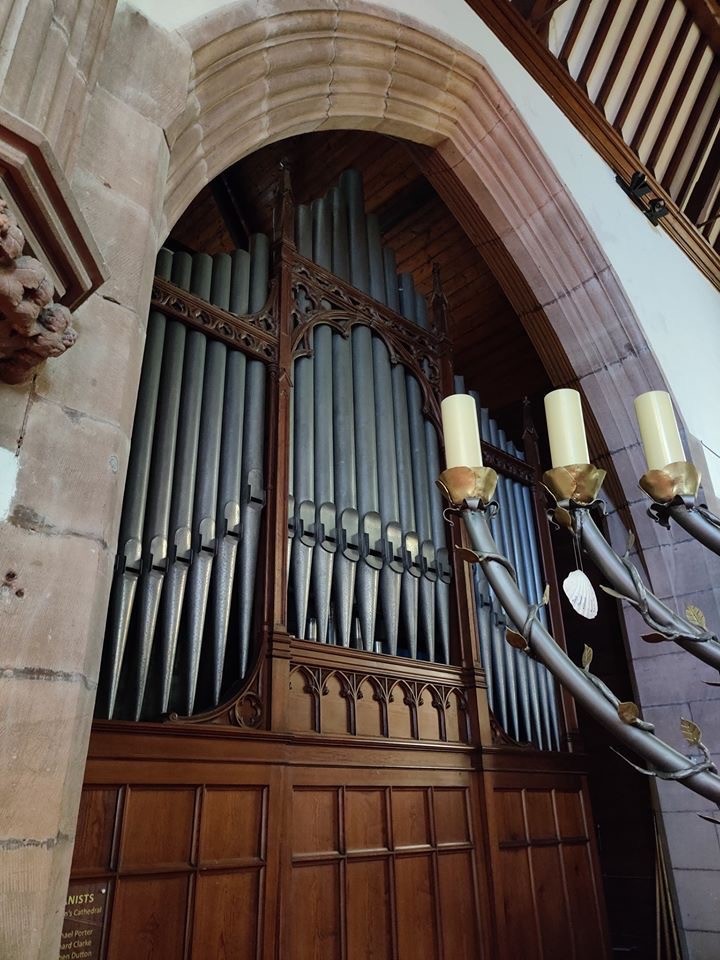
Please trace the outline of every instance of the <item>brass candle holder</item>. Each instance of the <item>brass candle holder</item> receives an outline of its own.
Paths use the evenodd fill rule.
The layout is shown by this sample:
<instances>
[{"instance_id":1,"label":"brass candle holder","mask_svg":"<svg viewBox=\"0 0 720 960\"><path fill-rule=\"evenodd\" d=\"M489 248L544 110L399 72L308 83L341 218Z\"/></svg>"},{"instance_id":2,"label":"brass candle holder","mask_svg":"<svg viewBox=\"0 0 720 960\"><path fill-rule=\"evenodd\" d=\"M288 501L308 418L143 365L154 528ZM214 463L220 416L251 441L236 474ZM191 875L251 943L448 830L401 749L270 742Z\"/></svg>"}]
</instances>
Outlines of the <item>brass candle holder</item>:
<instances>
[{"instance_id":1,"label":"brass candle holder","mask_svg":"<svg viewBox=\"0 0 720 960\"><path fill-rule=\"evenodd\" d=\"M572 503L587 506L595 502L598 496L606 475L606 471L591 464L573 464L554 468L545 472L543 476L543 482L553 495L559 504Z\"/></svg>"},{"instance_id":2,"label":"brass candle holder","mask_svg":"<svg viewBox=\"0 0 720 960\"><path fill-rule=\"evenodd\" d=\"M462 466L455 466L442 472L436 483L449 503L456 509L477 509L481 506L485 507L493 500L498 480L496 471L489 467L481 466L474 467Z\"/></svg>"},{"instance_id":3,"label":"brass candle holder","mask_svg":"<svg viewBox=\"0 0 720 960\"><path fill-rule=\"evenodd\" d=\"M661 469L650 470L640 478L639 485L651 498L654 502L664 505L670 504L677 498L694 500L697 495L702 477L693 463L682 461L678 461L669 464Z\"/></svg>"}]
</instances>

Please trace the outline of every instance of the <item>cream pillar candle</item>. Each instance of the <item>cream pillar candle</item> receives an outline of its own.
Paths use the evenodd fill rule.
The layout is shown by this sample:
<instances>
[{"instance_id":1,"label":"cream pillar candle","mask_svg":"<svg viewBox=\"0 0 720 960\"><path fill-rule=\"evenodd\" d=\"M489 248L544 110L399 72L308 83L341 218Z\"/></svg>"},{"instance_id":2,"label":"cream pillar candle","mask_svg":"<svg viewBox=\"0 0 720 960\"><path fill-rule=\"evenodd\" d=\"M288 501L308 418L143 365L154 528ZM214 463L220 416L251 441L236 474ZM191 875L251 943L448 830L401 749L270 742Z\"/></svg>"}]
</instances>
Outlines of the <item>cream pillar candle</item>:
<instances>
[{"instance_id":1,"label":"cream pillar candle","mask_svg":"<svg viewBox=\"0 0 720 960\"><path fill-rule=\"evenodd\" d=\"M544 401L550 446L552 467L561 467L576 464L589 464L589 457L583 419L580 393L573 389L559 389L547 394Z\"/></svg>"},{"instance_id":2,"label":"cream pillar candle","mask_svg":"<svg viewBox=\"0 0 720 960\"><path fill-rule=\"evenodd\" d=\"M685 461L686 457L682 444L670 396L666 391L650 391L635 398L635 409L648 468L648 470L661 469L671 463Z\"/></svg>"},{"instance_id":3,"label":"cream pillar candle","mask_svg":"<svg viewBox=\"0 0 720 960\"><path fill-rule=\"evenodd\" d=\"M483 465L476 406L473 398L466 394L455 394L442 399L441 410L447 469L457 466L479 467Z\"/></svg>"}]
</instances>

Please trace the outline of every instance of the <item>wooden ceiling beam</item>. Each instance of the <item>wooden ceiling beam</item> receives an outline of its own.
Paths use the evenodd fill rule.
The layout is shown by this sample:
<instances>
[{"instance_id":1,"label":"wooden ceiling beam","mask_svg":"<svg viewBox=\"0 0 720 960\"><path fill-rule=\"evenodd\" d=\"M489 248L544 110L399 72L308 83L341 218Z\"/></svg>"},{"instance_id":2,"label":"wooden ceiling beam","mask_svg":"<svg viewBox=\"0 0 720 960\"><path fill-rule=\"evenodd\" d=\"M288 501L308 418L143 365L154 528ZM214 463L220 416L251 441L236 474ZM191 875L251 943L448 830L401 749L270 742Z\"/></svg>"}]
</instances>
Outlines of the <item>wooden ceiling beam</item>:
<instances>
[{"instance_id":1,"label":"wooden ceiling beam","mask_svg":"<svg viewBox=\"0 0 720 960\"><path fill-rule=\"evenodd\" d=\"M690 138L696 129L702 114L706 107L715 83L720 72L720 61L716 56L709 67L696 98L690 113L681 133L676 146L664 175L664 180L670 187L686 152Z\"/></svg>"},{"instance_id":2,"label":"wooden ceiling beam","mask_svg":"<svg viewBox=\"0 0 720 960\"><path fill-rule=\"evenodd\" d=\"M632 149L638 152L648 128L654 117L661 102L671 75L686 41L693 23L690 13L686 13L670 50L665 60L660 74L634 134L630 145Z\"/></svg>"},{"instance_id":3,"label":"wooden ceiling beam","mask_svg":"<svg viewBox=\"0 0 720 960\"><path fill-rule=\"evenodd\" d=\"M660 130L657 135L646 164L654 174L656 166L681 109L686 100L689 89L696 75L703 56L707 49L707 45L703 37L699 35L690 59L681 79L680 83L666 115Z\"/></svg>"},{"instance_id":4,"label":"wooden ceiling beam","mask_svg":"<svg viewBox=\"0 0 720 960\"><path fill-rule=\"evenodd\" d=\"M675 0L664 0L663 6L658 14L641 56L624 97L617 113L613 120L613 126L622 136L622 128L633 105L638 92L646 75L662 35L666 27L668 19L674 6Z\"/></svg>"},{"instance_id":5,"label":"wooden ceiling beam","mask_svg":"<svg viewBox=\"0 0 720 960\"><path fill-rule=\"evenodd\" d=\"M639 25L643 16L647 12L644 3L636 3L629 19L623 31L620 41L611 61L595 101L598 108L605 113L605 105L629 51L630 47L636 36Z\"/></svg>"},{"instance_id":6,"label":"wooden ceiling beam","mask_svg":"<svg viewBox=\"0 0 720 960\"><path fill-rule=\"evenodd\" d=\"M600 53L620 7L620 0L609 0L597 28L580 70L575 80L587 95L587 85L591 74L596 65Z\"/></svg>"}]
</instances>

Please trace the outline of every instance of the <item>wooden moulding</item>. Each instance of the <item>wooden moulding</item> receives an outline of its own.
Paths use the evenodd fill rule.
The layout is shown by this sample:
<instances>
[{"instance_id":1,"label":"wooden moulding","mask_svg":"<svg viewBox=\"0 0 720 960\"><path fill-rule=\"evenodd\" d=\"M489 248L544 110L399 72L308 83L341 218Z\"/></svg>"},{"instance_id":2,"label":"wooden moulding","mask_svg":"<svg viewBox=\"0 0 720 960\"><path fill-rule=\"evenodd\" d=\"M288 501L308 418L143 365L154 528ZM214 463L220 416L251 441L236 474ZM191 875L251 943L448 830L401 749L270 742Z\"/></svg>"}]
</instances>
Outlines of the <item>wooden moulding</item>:
<instances>
[{"instance_id":1,"label":"wooden moulding","mask_svg":"<svg viewBox=\"0 0 720 960\"><path fill-rule=\"evenodd\" d=\"M107 267L75 200L70 187L47 141L40 131L11 113L0 108L0 197L8 203L16 217L33 256L45 266L54 284L56 301L71 310L76 308L109 277Z\"/></svg>"}]
</instances>

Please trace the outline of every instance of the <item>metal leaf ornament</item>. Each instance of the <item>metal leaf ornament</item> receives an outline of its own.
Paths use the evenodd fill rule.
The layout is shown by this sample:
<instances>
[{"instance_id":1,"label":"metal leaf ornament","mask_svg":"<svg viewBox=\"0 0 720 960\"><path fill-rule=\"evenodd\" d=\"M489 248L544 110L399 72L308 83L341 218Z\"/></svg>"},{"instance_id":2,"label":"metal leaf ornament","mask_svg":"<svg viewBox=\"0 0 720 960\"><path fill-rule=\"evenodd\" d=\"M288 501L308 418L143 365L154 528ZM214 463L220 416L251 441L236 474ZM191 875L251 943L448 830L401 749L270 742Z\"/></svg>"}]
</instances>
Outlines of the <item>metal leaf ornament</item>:
<instances>
[{"instance_id":1,"label":"metal leaf ornament","mask_svg":"<svg viewBox=\"0 0 720 960\"><path fill-rule=\"evenodd\" d=\"M623 722L627 724L631 724L638 720L640 714L638 706L634 703L630 701L619 703L617 709L618 715Z\"/></svg>"},{"instance_id":2,"label":"metal leaf ornament","mask_svg":"<svg viewBox=\"0 0 720 960\"><path fill-rule=\"evenodd\" d=\"M703 629L706 629L706 619L702 610L698 607L694 605L687 605L685 612L686 619L690 622L695 624Z\"/></svg>"},{"instance_id":3,"label":"metal leaf ornament","mask_svg":"<svg viewBox=\"0 0 720 960\"><path fill-rule=\"evenodd\" d=\"M590 580L582 570L576 569L569 574L563 582L563 589L571 605L576 612L587 619L592 619L596 617L598 612L598 605L597 596Z\"/></svg>"},{"instance_id":4,"label":"metal leaf ornament","mask_svg":"<svg viewBox=\"0 0 720 960\"><path fill-rule=\"evenodd\" d=\"M584 646L581 663L582 667L585 672L589 672L590 668L593 658L593 649L589 645L585 644Z\"/></svg>"},{"instance_id":5,"label":"metal leaf ornament","mask_svg":"<svg viewBox=\"0 0 720 960\"><path fill-rule=\"evenodd\" d=\"M698 725L692 721L682 717L680 723L681 732L688 743L696 746L700 744L702 737L702 732Z\"/></svg>"}]
</instances>

